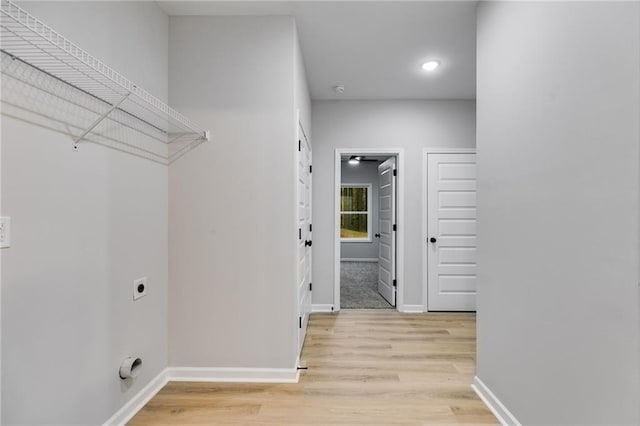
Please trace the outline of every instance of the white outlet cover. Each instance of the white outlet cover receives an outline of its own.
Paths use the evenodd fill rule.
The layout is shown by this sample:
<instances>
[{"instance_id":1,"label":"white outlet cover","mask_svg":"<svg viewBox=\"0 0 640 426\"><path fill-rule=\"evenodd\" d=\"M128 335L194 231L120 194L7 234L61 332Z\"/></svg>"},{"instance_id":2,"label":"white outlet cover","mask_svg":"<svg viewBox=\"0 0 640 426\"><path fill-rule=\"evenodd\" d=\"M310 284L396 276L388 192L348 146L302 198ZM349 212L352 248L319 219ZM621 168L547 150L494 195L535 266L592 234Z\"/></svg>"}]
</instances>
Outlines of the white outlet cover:
<instances>
[{"instance_id":1,"label":"white outlet cover","mask_svg":"<svg viewBox=\"0 0 640 426\"><path fill-rule=\"evenodd\" d=\"M138 279L134 280L133 293L133 300L136 300L147 295L148 288L147 281L147 277L143 277Z\"/></svg>"},{"instance_id":2,"label":"white outlet cover","mask_svg":"<svg viewBox=\"0 0 640 426\"><path fill-rule=\"evenodd\" d=\"M10 247L11 241L10 242L11 231L10 227L11 221L11 217L0 217L0 248L6 248Z\"/></svg>"}]
</instances>

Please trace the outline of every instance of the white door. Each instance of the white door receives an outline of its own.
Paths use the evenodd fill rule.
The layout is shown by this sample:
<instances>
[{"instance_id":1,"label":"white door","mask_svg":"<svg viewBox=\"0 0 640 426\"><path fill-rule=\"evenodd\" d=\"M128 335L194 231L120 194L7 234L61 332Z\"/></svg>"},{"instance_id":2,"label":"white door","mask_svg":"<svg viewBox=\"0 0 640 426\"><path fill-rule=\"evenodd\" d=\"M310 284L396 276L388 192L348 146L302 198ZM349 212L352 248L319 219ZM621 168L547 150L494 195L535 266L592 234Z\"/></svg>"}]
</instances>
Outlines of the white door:
<instances>
[{"instance_id":1,"label":"white door","mask_svg":"<svg viewBox=\"0 0 640 426\"><path fill-rule=\"evenodd\" d=\"M297 284L298 288L298 326L299 330L298 341L298 355L302 349L304 342L311 306L311 293L312 289L311 274L312 245L311 198L311 177L312 173L311 164L311 146L301 127L298 132L299 136L298 147L298 264Z\"/></svg>"},{"instance_id":2,"label":"white door","mask_svg":"<svg viewBox=\"0 0 640 426\"><path fill-rule=\"evenodd\" d=\"M394 307L396 303L396 194L396 179L395 175L396 165L396 159L392 157L378 166L379 184L379 232L380 233L378 267L379 271L378 278L378 292Z\"/></svg>"},{"instance_id":3,"label":"white door","mask_svg":"<svg viewBox=\"0 0 640 426\"><path fill-rule=\"evenodd\" d=\"M476 155L472 153L453 153L449 154L429 153L427 164L428 193L427 202L428 288L428 310L433 311L476 311Z\"/></svg>"}]
</instances>

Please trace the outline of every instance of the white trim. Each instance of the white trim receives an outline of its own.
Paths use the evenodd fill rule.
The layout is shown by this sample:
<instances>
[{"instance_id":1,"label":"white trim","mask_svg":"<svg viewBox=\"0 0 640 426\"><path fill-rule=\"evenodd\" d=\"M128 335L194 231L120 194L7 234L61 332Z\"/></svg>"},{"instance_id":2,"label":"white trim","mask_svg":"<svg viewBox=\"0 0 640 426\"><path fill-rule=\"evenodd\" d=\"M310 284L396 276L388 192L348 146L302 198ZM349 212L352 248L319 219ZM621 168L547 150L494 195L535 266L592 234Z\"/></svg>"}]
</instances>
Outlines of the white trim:
<instances>
[{"instance_id":1,"label":"white trim","mask_svg":"<svg viewBox=\"0 0 640 426\"><path fill-rule=\"evenodd\" d=\"M423 286L422 287L424 312L429 312L428 307L428 268L427 253L428 224L427 217L428 207L427 203L428 177L428 172L427 167L429 154L464 153L476 154L476 148L423 148L422 161L422 192L421 196L422 200L422 275Z\"/></svg>"},{"instance_id":2,"label":"white trim","mask_svg":"<svg viewBox=\"0 0 640 426\"><path fill-rule=\"evenodd\" d=\"M233 367L227 368L201 367L171 367L168 369L169 377L169 381L222 382L251 383L297 383L299 379L299 371L295 368L237 368Z\"/></svg>"},{"instance_id":3,"label":"white trim","mask_svg":"<svg viewBox=\"0 0 640 426\"><path fill-rule=\"evenodd\" d=\"M105 422L102 426L117 426L124 425L136 415L168 382L175 381L256 383L297 383L299 379L299 372L296 368L290 369L262 368L230 368L168 367L161 372Z\"/></svg>"},{"instance_id":4,"label":"white trim","mask_svg":"<svg viewBox=\"0 0 640 426\"><path fill-rule=\"evenodd\" d=\"M407 313L421 313L425 312L424 306L422 305L409 305L405 304L404 306L403 304L403 310L400 312Z\"/></svg>"},{"instance_id":5,"label":"white trim","mask_svg":"<svg viewBox=\"0 0 640 426\"><path fill-rule=\"evenodd\" d=\"M340 261L341 245L340 230L340 215L339 211L340 201L340 196L339 191L336 190L339 184L341 186L341 151L336 148L334 156L334 181L333 185L334 199L334 204L333 208L334 216L334 286L334 311L338 312L340 309Z\"/></svg>"},{"instance_id":6,"label":"white trim","mask_svg":"<svg viewBox=\"0 0 640 426\"><path fill-rule=\"evenodd\" d=\"M521 426L521 423L516 418L484 383L476 376L474 376L474 380L471 387L490 410L501 424L505 426Z\"/></svg>"},{"instance_id":7,"label":"white trim","mask_svg":"<svg viewBox=\"0 0 640 426\"><path fill-rule=\"evenodd\" d=\"M373 241L372 230L372 201L371 199L373 191L372 190L372 184L348 183L344 183L346 184L341 184L341 188L347 187L350 188L365 188L367 196L367 212L349 211L340 211L340 214L367 214L367 238L340 238L341 243L361 243L366 242L370 243Z\"/></svg>"},{"instance_id":8,"label":"white trim","mask_svg":"<svg viewBox=\"0 0 640 426\"><path fill-rule=\"evenodd\" d=\"M141 390L126 403L113 415L104 423L104 426L118 426L126 424L130 420L164 387L168 381L168 368L166 368L153 379Z\"/></svg>"},{"instance_id":9,"label":"white trim","mask_svg":"<svg viewBox=\"0 0 640 426\"><path fill-rule=\"evenodd\" d=\"M332 304L312 304L312 313L329 313L334 312L334 308Z\"/></svg>"},{"instance_id":10,"label":"white trim","mask_svg":"<svg viewBox=\"0 0 640 426\"><path fill-rule=\"evenodd\" d=\"M397 218L398 230L396 234L397 240L397 259L396 270L397 288L396 307L401 313L404 309L404 237L406 224L404 210L405 206L404 191L406 169L404 162L404 148L336 148L334 156L334 182L333 186L334 194L334 311L340 311L340 242L340 193L337 189L341 184L341 156L350 154L381 155L395 156L397 160L396 166L398 171L397 182Z\"/></svg>"},{"instance_id":11,"label":"white trim","mask_svg":"<svg viewBox=\"0 0 640 426\"><path fill-rule=\"evenodd\" d=\"M340 261L343 262L369 262L373 263L378 262L378 258L341 258Z\"/></svg>"}]
</instances>

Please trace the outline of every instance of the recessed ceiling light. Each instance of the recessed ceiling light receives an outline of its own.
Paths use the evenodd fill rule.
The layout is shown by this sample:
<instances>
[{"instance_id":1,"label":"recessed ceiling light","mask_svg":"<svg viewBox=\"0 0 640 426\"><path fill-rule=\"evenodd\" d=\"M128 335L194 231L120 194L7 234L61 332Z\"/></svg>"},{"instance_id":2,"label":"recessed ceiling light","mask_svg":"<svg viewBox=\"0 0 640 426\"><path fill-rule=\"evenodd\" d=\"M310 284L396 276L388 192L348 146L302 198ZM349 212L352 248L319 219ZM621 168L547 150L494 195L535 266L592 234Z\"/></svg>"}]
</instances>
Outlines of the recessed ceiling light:
<instances>
[{"instance_id":1,"label":"recessed ceiling light","mask_svg":"<svg viewBox=\"0 0 640 426\"><path fill-rule=\"evenodd\" d=\"M430 72L435 70L440 65L439 61L435 60L431 60L422 64L421 68L425 71Z\"/></svg>"}]
</instances>

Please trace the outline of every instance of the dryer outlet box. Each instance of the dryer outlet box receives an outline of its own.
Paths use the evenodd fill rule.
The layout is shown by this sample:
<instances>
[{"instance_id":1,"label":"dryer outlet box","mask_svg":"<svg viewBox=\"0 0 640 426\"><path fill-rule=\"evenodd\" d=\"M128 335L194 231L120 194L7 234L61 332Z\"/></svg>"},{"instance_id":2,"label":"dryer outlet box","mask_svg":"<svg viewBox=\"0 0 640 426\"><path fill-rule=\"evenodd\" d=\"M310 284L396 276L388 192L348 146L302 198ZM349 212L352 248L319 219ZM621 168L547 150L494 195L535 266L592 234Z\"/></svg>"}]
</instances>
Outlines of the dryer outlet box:
<instances>
[{"instance_id":1,"label":"dryer outlet box","mask_svg":"<svg viewBox=\"0 0 640 426\"><path fill-rule=\"evenodd\" d=\"M133 296L133 300L136 300L147 295L148 286L147 283L147 277L143 277L135 280L134 281Z\"/></svg>"}]
</instances>

